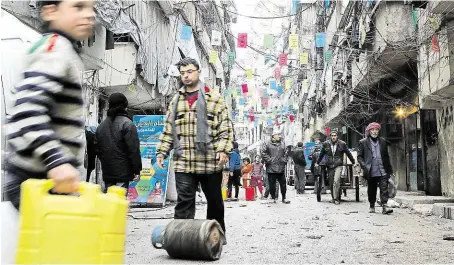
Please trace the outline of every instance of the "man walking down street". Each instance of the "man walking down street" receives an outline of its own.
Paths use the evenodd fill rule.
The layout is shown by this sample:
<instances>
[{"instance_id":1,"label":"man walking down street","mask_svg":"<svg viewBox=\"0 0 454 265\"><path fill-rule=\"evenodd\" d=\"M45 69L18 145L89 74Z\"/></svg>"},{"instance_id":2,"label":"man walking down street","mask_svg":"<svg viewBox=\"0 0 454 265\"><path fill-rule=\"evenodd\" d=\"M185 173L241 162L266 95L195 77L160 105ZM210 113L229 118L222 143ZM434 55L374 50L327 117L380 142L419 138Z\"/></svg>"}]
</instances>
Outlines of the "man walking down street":
<instances>
[{"instance_id":1,"label":"man walking down street","mask_svg":"<svg viewBox=\"0 0 454 265\"><path fill-rule=\"evenodd\" d=\"M299 142L296 148L290 150L289 155L292 159L294 163L295 179L295 188L297 192L297 194L305 194L306 177L305 173L306 163L304 152L304 146L302 142Z\"/></svg>"},{"instance_id":2,"label":"man walking down street","mask_svg":"<svg viewBox=\"0 0 454 265\"><path fill-rule=\"evenodd\" d=\"M282 203L290 203L290 201L286 199L286 189L285 168L287 164L288 160L288 153L287 155L285 144L281 137L281 133L277 127L273 131L272 139L262 145L261 150L261 158L265 161L266 169L268 175L269 187L271 197L275 204L276 200L276 180L279 182L282 196Z\"/></svg>"},{"instance_id":3,"label":"man walking down street","mask_svg":"<svg viewBox=\"0 0 454 265\"><path fill-rule=\"evenodd\" d=\"M195 213L195 197L199 182L207 200L207 219L217 219L225 233L224 212L224 206L221 189L222 181L222 170L229 159L228 155L232 150L234 138L232 125L226 105L223 98L220 94L206 86L199 78L201 70L198 62L191 58L184 58L177 65L180 72L183 85L169 104L165 127L160 139L160 143L157 149L157 163L161 168L165 159L174 149L173 156L175 167L176 188L178 196L174 219L194 219Z\"/></svg>"},{"instance_id":4,"label":"man walking down street","mask_svg":"<svg viewBox=\"0 0 454 265\"><path fill-rule=\"evenodd\" d=\"M381 125L375 122L368 124L365 133L366 137L359 142L358 149L358 160L363 170L364 176L368 181L368 198L370 205L369 213L375 213L375 207L377 192L377 186L380 190L380 200L382 204L382 214L389 214L393 212L393 210L387 208L387 203L389 195L388 192L388 182L390 177L393 173L393 170L390 161L386 140L379 136Z\"/></svg>"},{"instance_id":5,"label":"man walking down street","mask_svg":"<svg viewBox=\"0 0 454 265\"><path fill-rule=\"evenodd\" d=\"M103 178L105 185L105 193L109 187L117 185L128 189L129 181L138 181L140 178L140 173L142 169L140 150L140 144L136 127L128 115L126 109L128 105L128 101L124 95L120 93L114 93L109 98L109 109L107 112L107 118L101 123L97 129L95 137L95 145L96 153L101 162Z\"/></svg>"},{"instance_id":6,"label":"man walking down street","mask_svg":"<svg viewBox=\"0 0 454 265\"><path fill-rule=\"evenodd\" d=\"M239 190L241 175L241 155L239 154L238 143L234 141L233 147L233 151L230 157L229 173L228 188L228 193L227 195L228 201L231 200L232 196L232 186L236 187L235 188L235 195L234 200L237 201L238 199Z\"/></svg>"},{"instance_id":7,"label":"man walking down street","mask_svg":"<svg viewBox=\"0 0 454 265\"><path fill-rule=\"evenodd\" d=\"M326 155L326 165L328 172L329 183L331 191L332 201L330 201L337 205L340 204L340 187L341 175L343 166L344 154L346 154L350 161L355 165L355 161L345 142L338 139L338 135L336 131L332 131L330 134L330 140L323 143L320 153L315 166L319 165L325 155Z\"/></svg>"}]
</instances>

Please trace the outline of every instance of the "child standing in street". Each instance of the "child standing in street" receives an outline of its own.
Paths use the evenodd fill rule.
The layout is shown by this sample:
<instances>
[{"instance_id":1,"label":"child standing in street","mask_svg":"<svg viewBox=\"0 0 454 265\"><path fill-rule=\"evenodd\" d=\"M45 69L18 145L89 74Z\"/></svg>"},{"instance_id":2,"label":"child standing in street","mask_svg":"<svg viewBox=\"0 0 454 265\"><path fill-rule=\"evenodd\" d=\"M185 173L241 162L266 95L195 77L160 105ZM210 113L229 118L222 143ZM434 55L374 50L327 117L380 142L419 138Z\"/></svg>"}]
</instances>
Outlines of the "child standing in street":
<instances>
[{"instance_id":1,"label":"child standing in street","mask_svg":"<svg viewBox=\"0 0 454 265\"><path fill-rule=\"evenodd\" d=\"M253 186L255 190L255 194L257 194L257 186L260 193L260 199L263 199L263 177L262 179L263 171L263 165L264 164L260 163L260 157L258 156L256 156L255 161L252 165L251 184L252 188Z\"/></svg>"},{"instance_id":2,"label":"child standing in street","mask_svg":"<svg viewBox=\"0 0 454 265\"><path fill-rule=\"evenodd\" d=\"M6 176L4 190L6 198L18 209L20 204L20 184L30 178L44 179L48 178L54 181L53 193L72 193L77 191L81 175L77 168L83 163L84 143L84 122L81 73L83 69L83 64L77 46L77 42L86 39L92 35L94 24L94 1L76 1L64 0L62 1L40 1L41 17L44 21L46 31L38 42L34 44L28 52L25 65L24 78L17 86L15 97L16 101L7 125L8 146L11 151L5 162Z\"/></svg>"},{"instance_id":3,"label":"child standing in street","mask_svg":"<svg viewBox=\"0 0 454 265\"><path fill-rule=\"evenodd\" d=\"M248 183L248 182L250 179L250 175L252 171L252 167L251 162L249 158L245 158L246 159L243 159L242 175L243 183L243 187L246 188L249 186Z\"/></svg>"}]
</instances>

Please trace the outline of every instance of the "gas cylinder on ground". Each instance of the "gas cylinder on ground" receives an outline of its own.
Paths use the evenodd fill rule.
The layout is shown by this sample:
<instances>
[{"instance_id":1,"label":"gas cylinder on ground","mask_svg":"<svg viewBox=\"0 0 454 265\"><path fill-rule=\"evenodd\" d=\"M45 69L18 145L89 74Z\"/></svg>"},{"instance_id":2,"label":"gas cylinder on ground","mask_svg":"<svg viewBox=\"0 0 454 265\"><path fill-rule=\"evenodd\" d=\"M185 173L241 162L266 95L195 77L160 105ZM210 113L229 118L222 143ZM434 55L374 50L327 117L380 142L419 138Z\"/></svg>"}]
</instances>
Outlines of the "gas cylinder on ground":
<instances>
[{"instance_id":1,"label":"gas cylinder on ground","mask_svg":"<svg viewBox=\"0 0 454 265\"><path fill-rule=\"evenodd\" d=\"M164 226L158 226L153 230L151 239L154 247L158 249L165 249L170 257L174 258L185 259L214 260L218 260L221 255L223 245L225 241L225 236L221 227L217 221L213 220L178 219L177 219Z\"/></svg>"}]
</instances>

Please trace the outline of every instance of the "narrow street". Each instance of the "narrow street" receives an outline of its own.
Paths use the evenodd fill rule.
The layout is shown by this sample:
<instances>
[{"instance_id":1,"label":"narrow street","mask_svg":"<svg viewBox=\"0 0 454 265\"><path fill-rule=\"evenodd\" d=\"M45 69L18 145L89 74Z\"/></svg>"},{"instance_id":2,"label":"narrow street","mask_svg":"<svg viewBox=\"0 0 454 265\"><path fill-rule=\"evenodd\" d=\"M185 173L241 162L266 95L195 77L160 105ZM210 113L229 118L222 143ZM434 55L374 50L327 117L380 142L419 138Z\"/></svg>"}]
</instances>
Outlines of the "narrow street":
<instances>
[{"instance_id":1,"label":"narrow street","mask_svg":"<svg viewBox=\"0 0 454 265\"><path fill-rule=\"evenodd\" d=\"M314 194L296 195L293 187L288 187L291 204L264 204L260 201L248 202L246 206L244 200L239 202L225 202L228 245L224 246L223 252L220 260L213 263L258 263L262 264L273 263L386 263L390 264L405 263L451 263L454 259L454 249L452 241L443 240L443 234L454 234L454 221L435 217L424 217L411 213L409 209L395 208L393 214L389 216L382 215L378 206L376 214L369 214L365 188L361 190L361 203L354 202L354 194L351 190L346 202L338 206L329 203L330 194L323 195L321 204L317 202ZM199 264L204 262L194 261L176 260L169 258L165 250L154 249L151 244L150 237L153 228L157 225L165 224L172 220L134 219L129 217L128 230L126 263L177 264ZM132 209L131 214L136 218L172 217L173 205L163 210L152 211L145 209ZM196 218L203 219L206 211L206 205L198 204ZM240 189L240 194L244 194L244 190Z\"/></svg>"}]
</instances>

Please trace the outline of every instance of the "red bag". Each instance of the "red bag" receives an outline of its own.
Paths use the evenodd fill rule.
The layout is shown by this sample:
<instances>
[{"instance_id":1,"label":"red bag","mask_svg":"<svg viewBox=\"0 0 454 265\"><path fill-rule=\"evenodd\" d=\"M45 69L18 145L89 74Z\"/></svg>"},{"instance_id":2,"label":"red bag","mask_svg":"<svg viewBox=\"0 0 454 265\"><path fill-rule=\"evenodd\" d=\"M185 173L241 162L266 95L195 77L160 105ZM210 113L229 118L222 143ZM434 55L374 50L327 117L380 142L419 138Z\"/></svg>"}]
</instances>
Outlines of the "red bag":
<instances>
[{"instance_id":1,"label":"red bag","mask_svg":"<svg viewBox=\"0 0 454 265\"><path fill-rule=\"evenodd\" d=\"M255 199L255 188L253 187L246 187L245 190L246 195L245 198L246 196L246 201L254 201Z\"/></svg>"}]
</instances>

